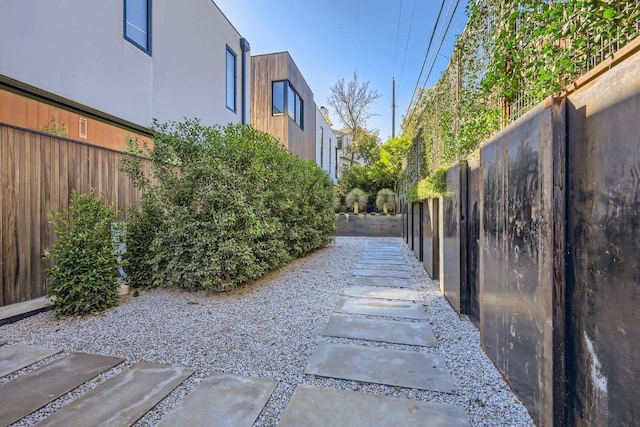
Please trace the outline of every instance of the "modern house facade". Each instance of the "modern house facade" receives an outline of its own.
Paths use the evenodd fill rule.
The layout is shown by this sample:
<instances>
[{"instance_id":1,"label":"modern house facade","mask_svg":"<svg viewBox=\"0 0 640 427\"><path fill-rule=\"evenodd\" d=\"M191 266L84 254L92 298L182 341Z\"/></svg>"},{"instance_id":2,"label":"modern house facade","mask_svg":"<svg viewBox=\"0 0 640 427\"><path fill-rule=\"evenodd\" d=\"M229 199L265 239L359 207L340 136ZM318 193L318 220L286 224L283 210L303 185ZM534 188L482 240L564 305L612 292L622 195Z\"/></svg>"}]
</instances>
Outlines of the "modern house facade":
<instances>
[{"instance_id":1,"label":"modern house facade","mask_svg":"<svg viewBox=\"0 0 640 427\"><path fill-rule=\"evenodd\" d=\"M320 108L315 105L316 113L316 163L329 174L334 183L337 183L337 139L335 134L326 120L325 117Z\"/></svg>"},{"instance_id":2,"label":"modern house facade","mask_svg":"<svg viewBox=\"0 0 640 427\"><path fill-rule=\"evenodd\" d=\"M203 124L250 123L249 97L251 61L249 46L212 0L193 0L169 1L135 0L92 2L77 0L58 0L54 2L35 0L4 0L0 5L0 122L38 130L53 117L68 128L69 137L120 150L130 134L148 135L153 118L161 121L199 118Z\"/></svg>"},{"instance_id":3,"label":"modern house facade","mask_svg":"<svg viewBox=\"0 0 640 427\"><path fill-rule=\"evenodd\" d=\"M336 147L337 168L336 173L337 180L338 179L342 178L347 170L352 166L360 166L364 165L364 161L358 156L354 156L353 162L347 148L351 145L352 140L348 133L338 130L334 130L337 142Z\"/></svg>"},{"instance_id":4,"label":"modern house facade","mask_svg":"<svg viewBox=\"0 0 640 427\"><path fill-rule=\"evenodd\" d=\"M257 129L268 133L278 140L290 151L303 158L316 160L316 109L313 97L313 93L288 52L280 52L268 54L252 56L251 61L251 124Z\"/></svg>"}]
</instances>

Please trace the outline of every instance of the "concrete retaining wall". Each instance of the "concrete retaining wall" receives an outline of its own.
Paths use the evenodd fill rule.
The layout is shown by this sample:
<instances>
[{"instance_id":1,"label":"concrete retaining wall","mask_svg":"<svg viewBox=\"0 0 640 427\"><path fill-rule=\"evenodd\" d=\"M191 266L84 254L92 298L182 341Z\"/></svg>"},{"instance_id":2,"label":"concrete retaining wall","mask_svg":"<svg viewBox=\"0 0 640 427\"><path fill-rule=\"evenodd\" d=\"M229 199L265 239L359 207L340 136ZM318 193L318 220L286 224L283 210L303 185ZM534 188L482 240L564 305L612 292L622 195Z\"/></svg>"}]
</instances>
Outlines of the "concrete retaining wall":
<instances>
[{"instance_id":1,"label":"concrete retaining wall","mask_svg":"<svg viewBox=\"0 0 640 427\"><path fill-rule=\"evenodd\" d=\"M341 213L336 220L337 229L336 236L357 236L380 237L402 237L402 226L404 215L365 215L361 216L357 215L349 215L349 218Z\"/></svg>"}]
</instances>

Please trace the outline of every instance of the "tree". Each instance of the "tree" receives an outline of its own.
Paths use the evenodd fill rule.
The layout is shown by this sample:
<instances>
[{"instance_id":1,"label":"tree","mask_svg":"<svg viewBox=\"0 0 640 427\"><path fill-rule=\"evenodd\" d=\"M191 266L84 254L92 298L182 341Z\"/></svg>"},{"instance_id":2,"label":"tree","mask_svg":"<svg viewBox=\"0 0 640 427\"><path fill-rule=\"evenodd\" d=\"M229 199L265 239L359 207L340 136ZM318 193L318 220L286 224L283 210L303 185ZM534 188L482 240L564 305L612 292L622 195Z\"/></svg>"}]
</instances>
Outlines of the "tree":
<instances>
[{"instance_id":1,"label":"tree","mask_svg":"<svg viewBox=\"0 0 640 427\"><path fill-rule=\"evenodd\" d=\"M408 136L404 135L389 140L384 144L380 146L378 160L373 165L373 169L379 169L385 174L387 178L393 182L393 189L397 189L397 183L399 179L402 168L403 159L406 157L411 147L411 140Z\"/></svg>"},{"instance_id":2,"label":"tree","mask_svg":"<svg viewBox=\"0 0 640 427\"><path fill-rule=\"evenodd\" d=\"M346 132L352 141L351 156L351 165L353 165L353 161L356 154L359 154L359 146L368 140L366 139L361 139L362 133L371 133L366 130L366 123L374 114L369 112L369 109L372 105L381 95L376 91L369 87L370 81L362 82L358 82L358 74L354 72L352 80L346 83L344 77L330 88L331 93L328 99L328 103L335 111Z\"/></svg>"}]
</instances>

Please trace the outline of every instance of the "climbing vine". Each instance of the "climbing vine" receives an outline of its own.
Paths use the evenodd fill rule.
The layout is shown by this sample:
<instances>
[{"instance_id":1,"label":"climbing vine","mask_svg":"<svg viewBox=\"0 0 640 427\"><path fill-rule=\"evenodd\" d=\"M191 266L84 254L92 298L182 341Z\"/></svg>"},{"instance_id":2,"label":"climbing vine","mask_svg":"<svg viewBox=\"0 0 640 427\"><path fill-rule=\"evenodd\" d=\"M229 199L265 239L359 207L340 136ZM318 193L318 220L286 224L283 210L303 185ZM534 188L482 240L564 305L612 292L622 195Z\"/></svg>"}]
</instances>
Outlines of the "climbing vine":
<instances>
[{"instance_id":1,"label":"climbing vine","mask_svg":"<svg viewBox=\"0 0 640 427\"><path fill-rule=\"evenodd\" d=\"M434 87L421 89L406 114L402 125L403 133L414 140L401 179L405 191L415 182L432 174L437 168L469 155L478 149L479 144L510 122L519 117L546 97L559 92L640 34L640 3L636 0L477 0L469 2L467 9L468 25L458 38L449 65Z\"/></svg>"}]
</instances>

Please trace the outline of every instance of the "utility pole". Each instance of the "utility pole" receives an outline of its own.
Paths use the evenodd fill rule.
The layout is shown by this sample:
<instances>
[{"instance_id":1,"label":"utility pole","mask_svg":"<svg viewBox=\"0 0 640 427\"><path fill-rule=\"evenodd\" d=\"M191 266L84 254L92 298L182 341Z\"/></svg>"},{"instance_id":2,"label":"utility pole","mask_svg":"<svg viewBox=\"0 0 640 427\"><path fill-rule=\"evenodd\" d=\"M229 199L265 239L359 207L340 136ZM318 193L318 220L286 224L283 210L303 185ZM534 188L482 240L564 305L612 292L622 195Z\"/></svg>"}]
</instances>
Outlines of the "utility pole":
<instances>
[{"instance_id":1,"label":"utility pole","mask_svg":"<svg viewBox=\"0 0 640 427\"><path fill-rule=\"evenodd\" d=\"M396 99L395 92L395 77L393 77L392 86L392 138L395 138L395 116L396 108L395 97Z\"/></svg>"}]
</instances>

